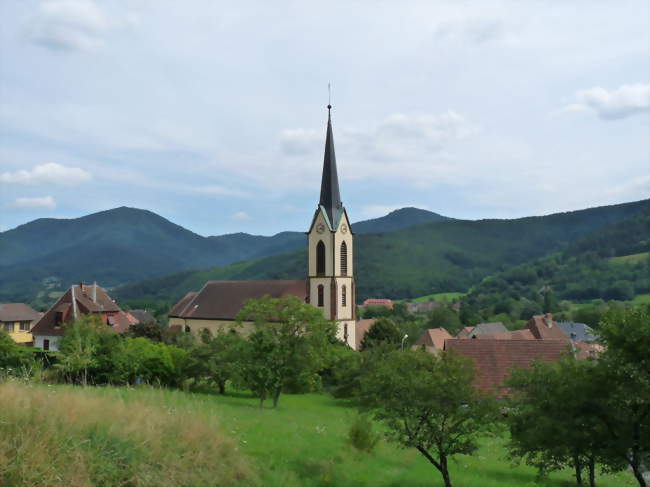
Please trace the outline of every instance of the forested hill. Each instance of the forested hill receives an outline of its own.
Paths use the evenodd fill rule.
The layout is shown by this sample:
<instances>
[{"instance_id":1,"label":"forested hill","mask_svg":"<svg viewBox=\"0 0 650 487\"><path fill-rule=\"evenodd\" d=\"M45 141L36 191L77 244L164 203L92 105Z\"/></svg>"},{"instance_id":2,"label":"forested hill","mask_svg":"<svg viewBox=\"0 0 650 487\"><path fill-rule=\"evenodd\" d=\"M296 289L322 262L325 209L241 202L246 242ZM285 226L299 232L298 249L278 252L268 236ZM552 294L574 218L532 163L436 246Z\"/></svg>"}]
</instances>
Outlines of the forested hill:
<instances>
[{"instance_id":1,"label":"forested hill","mask_svg":"<svg viewBox=\"0 0 650 487\"><path fill-rule=\"evenodd\" d=\"M306 238L303 232L282 232L272 236L262 236L239 233L210 237L200 236L152 212L133 208L122 207L73 219L39 219L0 234L0 302L12 301L45 302L48 295L79 281L96 281L107 287L164 275L186 269L199 269L279 254L306 247ZM363 221L353 225L354 232L388 231L428 221L437 221L446 218L428 211L405 207L379 219Z\"/></svg>"},{"instance_id":2,"label":"forested hill","mask_svg":"<svg viewBox=\"0 0 650 487\"><path fill-rule=\"evenodd\" d=\"M405 228L398 232L358 235L356 239L355 266L358 300L370 297L408 298L436 292L465 291L489 275L561 250L585 236L601 231L650 206L650 200L544 216L507 220L488 220L474 221L452 220L422 224ZM207 270L185 272L121 287L115 294L122 299L137 299L148 298L174 301L188 291L198 289L209 279L297 279L305 277L307 257L305 250L294 252Z\"/></svg>"},{"instance_id":3,"label":"forested hill","mask_svg":"<svg viewBox=\"0 0 650 487\"><path fill-rule=\"evenodd\" d=\"M504 313L516 319L545 311L558 312L560 300L583 301L596 299L628 301L637 295L650 293L650 208L645 208L625 219L577 240L561 251L512 268L489 278L478 285L463 300L464 304L470 306L482 315L490 316Z\"/></svg>"}]
</instances>

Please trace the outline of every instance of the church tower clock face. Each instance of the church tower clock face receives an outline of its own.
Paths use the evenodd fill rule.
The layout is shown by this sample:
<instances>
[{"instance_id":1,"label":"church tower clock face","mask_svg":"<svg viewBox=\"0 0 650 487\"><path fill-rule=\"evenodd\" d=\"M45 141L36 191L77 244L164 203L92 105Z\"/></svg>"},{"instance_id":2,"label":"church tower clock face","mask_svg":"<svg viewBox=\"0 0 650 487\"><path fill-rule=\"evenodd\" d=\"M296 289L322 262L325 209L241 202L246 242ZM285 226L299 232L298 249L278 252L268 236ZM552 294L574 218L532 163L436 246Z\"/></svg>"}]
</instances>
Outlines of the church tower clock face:
<instances>
[{"instance_id":1,"label":"church tower clock face","mask_svg":"<svg viewBox=\"0 0 650 487\"><path fill-rule=\"evenodd\" d=\"M316 231L320 234L324 233L325 229L325 225L323 223L319 223L316 229Z\"/></svg>"},{"instance_id":2,"label":"church tower clock face","mask_svg":"<svg viewBox=\"0 0 650 487\"><path fill-rule=\"evenodd\" d=\"M343 223L340 228L340 229L343 234L346 234L348 230L347 224Z\"/></svg>"}]
</instances>

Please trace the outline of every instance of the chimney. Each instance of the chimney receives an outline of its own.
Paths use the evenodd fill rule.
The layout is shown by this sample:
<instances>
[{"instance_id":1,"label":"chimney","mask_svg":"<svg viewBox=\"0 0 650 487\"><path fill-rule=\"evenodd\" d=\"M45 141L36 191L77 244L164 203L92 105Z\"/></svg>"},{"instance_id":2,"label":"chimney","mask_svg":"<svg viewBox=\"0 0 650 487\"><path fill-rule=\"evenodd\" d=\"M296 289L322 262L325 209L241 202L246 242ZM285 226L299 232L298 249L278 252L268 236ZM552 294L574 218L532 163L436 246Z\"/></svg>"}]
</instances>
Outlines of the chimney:
<instances>
[{"instance_id":1,"label":"chimney","mask_svg":"<svg viewBox=\"0 0 650 487\"><path fill-rule=\"evenodd\" d=\"M71 286L71 292L73 311L73 315L75 322L78 318L78 314L77 303L76 299L74 286Z\"/></svg>"},{"instance_id":2,"label":"chimney","mask_svg":"<svg viewBox=\"0 0 650 487\"><path fill-rule=\"evenodd\" d=\"M93 284L92 300L95 304L97 301L97 285L95 280Z\"/></svg>"}]
</instances>

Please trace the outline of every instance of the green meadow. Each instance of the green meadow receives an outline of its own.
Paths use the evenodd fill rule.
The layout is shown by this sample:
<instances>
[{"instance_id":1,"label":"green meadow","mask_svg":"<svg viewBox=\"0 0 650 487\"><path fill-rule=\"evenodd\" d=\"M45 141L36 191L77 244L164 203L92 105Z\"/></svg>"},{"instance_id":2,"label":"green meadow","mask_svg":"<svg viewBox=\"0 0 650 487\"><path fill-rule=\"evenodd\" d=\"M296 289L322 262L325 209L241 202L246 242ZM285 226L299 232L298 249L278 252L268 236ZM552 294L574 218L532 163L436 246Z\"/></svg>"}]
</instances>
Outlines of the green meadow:
<instances>
[{"instance_id":1,"label":"green meadow","mask_svg":"<svg viewBox=\"0 0 650 487\"><path fill-rule=\"evenodd\" d=\"M11 382L0 385L0 484L4 486L83 486L98 485L153 486L205 486L222 485L279 487L306 486L367 487L427 487L443 485L438 472L415 450L401 449L382 440L371 454L358 452L347 441L347 432L357 411L346 402L323 394L283 395L277 409L259 409L258 400L243 393L223 396L146 388L82 388L67 386L26 385ZM476 456L457 456L451 467L454 487L507 487L538 486L559 487L575 485L570 471L554 472L545 480L538 480L535 469L511 463L506 457L504 437L485 437ZM598 485L602 487L620 487L636 485L628 473L599 476Z\"/></svg>"}]
</instances>

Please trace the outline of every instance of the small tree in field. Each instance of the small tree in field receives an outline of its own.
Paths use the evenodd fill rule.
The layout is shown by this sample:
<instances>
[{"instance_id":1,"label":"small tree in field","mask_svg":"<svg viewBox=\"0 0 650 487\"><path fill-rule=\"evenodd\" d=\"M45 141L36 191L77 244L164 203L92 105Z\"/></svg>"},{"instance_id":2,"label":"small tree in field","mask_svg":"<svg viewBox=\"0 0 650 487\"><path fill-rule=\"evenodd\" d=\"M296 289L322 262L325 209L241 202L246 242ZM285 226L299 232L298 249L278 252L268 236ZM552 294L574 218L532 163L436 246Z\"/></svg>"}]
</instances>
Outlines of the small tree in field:
<instances>
[{"instance_id":1,"label":"small tree in field","mask_svg":"<svg viewBox=\"0 0 650 487\"><path fill-rule=\"evenodd\" d=\"M477 448L477 439L491 426L495 410L494 401L478 396L472 385L474 374L473 369L467 360L448 352L433 355L420 351L393 351L372 364L372 368L362 376L360 394L363 405L371 409L376 419L384 422L390 431L388 438L406 447L416 448L441 474L446 487L452 487L448 466L449 458L457 454L472 454Z\"/></svg>"},{"instance_id":2,"label":"small tree in field","mask_svg":"<svg viewBox=\"0 0 650 487\"><path fill-rule=\"evenodd\" d=\"M204 336L204 342L195 348L191 356L189 368L193 376L206 378L213 382L218 388L220 394L225 394L226 386L227 381L233 379L238 373L241 365L240 360L241 356L244 351L243 344L243 340L238 334L229 332L221 332L214 336Z\"/></svg>"},{"instance_id":3,"label":"small tree in field","mask_svg":"<svg viewBox=\"0 0 650 487\"><path fill-rule=\"evenodd\" d=\"M273 397L273 407L277 406L282 390L287 382L309 375L315 376L325 362L329 346L335 339L335 324L325 319L321 310L305 303L294 296L275 298L267 297L249 300L238 315L238 323L252 322L254 328L249 337L248 350L244 362L244 379L259 398L261 407L268 397Z\"/></svg>"},{"instance_id":4,"label":"small tree in field","mask_svg":"<svg viewBox=\"0 0 650 487\"><path fill-rule=\"evenodd\" d=\"M80 383L85 387L88 383L88 372L96 363L95 352L97 348L99 340L99 330L105 326L97 317L87 316L83 316L81 320L70 323L65 326L64 334L59 343L59 349L60 357L59 362L55 367L71 381Z\"/></svg>"}]
</instances>

